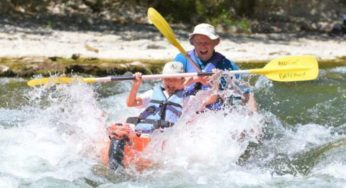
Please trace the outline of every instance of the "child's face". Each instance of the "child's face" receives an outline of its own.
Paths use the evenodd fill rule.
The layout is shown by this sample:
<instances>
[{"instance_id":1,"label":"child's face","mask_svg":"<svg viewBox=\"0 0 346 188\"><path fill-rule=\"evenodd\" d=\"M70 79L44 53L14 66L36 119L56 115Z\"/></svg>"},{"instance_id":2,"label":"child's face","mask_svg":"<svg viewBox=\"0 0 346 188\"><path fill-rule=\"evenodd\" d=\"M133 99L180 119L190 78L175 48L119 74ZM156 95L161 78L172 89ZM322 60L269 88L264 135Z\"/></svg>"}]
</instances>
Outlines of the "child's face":
<instances>
[{"instance_id":1,"label":"child's face","mask_svg":"<svg viewBox=\"0 0 346 188\"><path fill-rule=\"evenodd\" d=\"M184 78L166 78L162 79L163 86L168 93L169 95L173 94L178 90L180 90L184 88Z\"/></svg>"}]
</instances>

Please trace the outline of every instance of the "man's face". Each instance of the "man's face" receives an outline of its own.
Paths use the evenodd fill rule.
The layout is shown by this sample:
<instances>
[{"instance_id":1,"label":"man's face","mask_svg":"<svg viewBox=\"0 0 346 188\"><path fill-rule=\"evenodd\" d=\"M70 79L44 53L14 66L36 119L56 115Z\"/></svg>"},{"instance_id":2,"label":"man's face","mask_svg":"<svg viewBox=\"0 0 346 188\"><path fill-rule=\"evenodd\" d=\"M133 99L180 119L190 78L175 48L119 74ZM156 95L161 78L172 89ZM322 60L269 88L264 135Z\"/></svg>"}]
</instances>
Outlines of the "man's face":
<instances>
[{"instance_id":1,"label":"man's face","mask_svg":"<svg viewBox=\"0 0 346 188\"><path fill-rule=\"evenodd\" d=\"M208 61L212 56L214 51L215 46L218 44L219 40L212 40L208 37L204 35L195 34L191 40L192 45L195 47L195 52L196 50L197 55L200 59L204 61Z\"/></svg>"},{"instance_id":2,"label":"man's face","mask_svg":"<svg viewBox=\"0 0 346 188\"><path fill-rule=\"evenodd\" d=\"M170 95L174 94L177 90L180 90L184 88L184 78L166 78L162 79L163 86L168 93Z\"/></svg>"}]
</instances>

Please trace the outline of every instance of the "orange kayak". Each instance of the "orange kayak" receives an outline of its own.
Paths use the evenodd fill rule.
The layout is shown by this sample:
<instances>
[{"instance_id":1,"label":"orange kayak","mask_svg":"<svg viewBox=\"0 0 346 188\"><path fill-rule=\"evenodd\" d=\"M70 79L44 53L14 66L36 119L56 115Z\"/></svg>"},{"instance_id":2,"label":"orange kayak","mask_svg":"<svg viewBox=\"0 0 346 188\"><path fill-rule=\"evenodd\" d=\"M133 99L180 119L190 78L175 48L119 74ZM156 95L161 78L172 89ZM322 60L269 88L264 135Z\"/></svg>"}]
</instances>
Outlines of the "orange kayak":
<instances>
[{"instance_id":1,"label":"orange kayak","mask_svg":"<svg viewBox=\"0 0 346 188\"><path fill-rule=\"evenodd\" d=\"M102 161L104 165L109 166L110 169L116 170L119 166L126 168L132 165L139 171L143 170L151 166L152 162L150 160L142 158L141 154L149 143L151 138L148 136L135 136L130 139L128 138L120 140L114 139L109 140L102 152Z\"/></svg>"}]
</instances>

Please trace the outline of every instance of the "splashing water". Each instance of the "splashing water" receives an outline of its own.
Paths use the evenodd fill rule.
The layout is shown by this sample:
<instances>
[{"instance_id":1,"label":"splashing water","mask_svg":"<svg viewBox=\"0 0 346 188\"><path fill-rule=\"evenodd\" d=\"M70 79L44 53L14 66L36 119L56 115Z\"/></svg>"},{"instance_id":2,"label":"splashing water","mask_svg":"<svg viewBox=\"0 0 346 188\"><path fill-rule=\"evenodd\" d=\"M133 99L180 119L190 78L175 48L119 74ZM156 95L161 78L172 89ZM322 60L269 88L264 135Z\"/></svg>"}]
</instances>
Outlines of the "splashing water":
<instances>
[{"instance_id":1,"label":"splashing water","mask_svg":"<svg viewBox=\"0 0 346 188\"><path fill-rule=\"evenodd\" d=\"M206 184L213 183L221 179L210 179L209 174L220 175L227 171L237 168L238 158L244 153L250 141L257 143L260 135L262 126L261 117L257 115L248 115L238 111L225 116L224 111L217 112L208 112L198 115L195 121L187 125L184 123L179 123L174 127L156 136L160 137L157 142L150 145L148 149L152 158L157 162L161 164L161 169L155 172L155 176L165 176L168 170L171 175L182 171L184 176L187 174L194 179L195 183L201 181L200 177L209 177L202 181Z\"/></svg>"},{"instance_id":2,"label":"splashing water","mask_svg":"<svg viewBox=\"0 0 346 188\"><path fill-rule=\"evenodd\" d=\"M31 106L22 106L17 112L25 114L25 121L17 122L10 122L11 126L1 129L0 139L1 141L0 147L1 151L7 151L0 154L0 164L1 174L5 174L5 177L18 180L20 184L27 184L47 178L62 179L71 181L80 178L90 176L90 167L97 162L95 153L99 153L101 143L106 137L104 129L104 119L95 99L95 94L92 89L83 85L78 85L64 86L60 85L52 88L37 88L28 92L27 97Z\"/></svg>"},{"instance_id":3,"label":"splashing water","mask_svg":"<svg viewBox=\"0 0 346 188\"><path fill-rule=\"evenodd\" d=\"M129 116L137 115L140 110L126 108L125 101L131 83L127 82L97 85L88 85L77 83L70 85L61 85L31 89L19 84L12 86L10 79L0 80L2 88L8 88L0 91L1 100L0 115L0 187L47 187L51 186L64 187L312 187L344 187L346 180L345 172L346 130L344 115L345 103L343 99L346 88L342 84L346 80L344 68L321 71L321 78L315 82L284 84L271 82L262 77L257 78L253 89L259 105L259 112L251 115L242 106L235 106L222 111L213 112L209 111L197 114L192 110L185 114L176 126L154 133L155 140L152 141L143 155L152 159L157 165L143 172L130 171L127 175L96 173L94 168L101 165L99 157L107 137L105 127L112 122L122 122ZM196 100L191 103L191 107L197 108L200 103L196 95ZM151 82L142 89L153 87ZM17 84L23 81L17 80Z\"/></svg>"}]
</instances>

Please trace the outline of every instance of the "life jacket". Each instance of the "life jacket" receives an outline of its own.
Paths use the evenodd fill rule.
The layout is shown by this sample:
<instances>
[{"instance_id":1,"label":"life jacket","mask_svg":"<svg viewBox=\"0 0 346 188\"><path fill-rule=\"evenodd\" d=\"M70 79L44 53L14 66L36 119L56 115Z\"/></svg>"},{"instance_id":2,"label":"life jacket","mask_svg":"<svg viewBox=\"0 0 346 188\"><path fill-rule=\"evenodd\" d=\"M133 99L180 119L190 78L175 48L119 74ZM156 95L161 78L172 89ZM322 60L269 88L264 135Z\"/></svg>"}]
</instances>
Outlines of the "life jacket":
<instances>
[{"instance_id":1,"label":"life jacket","mask_svg":"<svg viewBox=\"0 0 346 188\"><path fill-rule=\"evenodd\" d=\"M192 50L188 52L188 54L193 61L201 68L202 72L212 72L212 70L216 68L222 70L235 70L239 69L233 62L229 61L226 57L221 54L217 52L214 52L213 56L206 62L202 62L197 56L195 50ZM210 88L209 86L203 85L200 83L193 83L185 89L187 95L194 95L200 90L205 90ZM208 109L215 110L221 109L222 106L224 101L222 99L219 99L213 104L206 106ZM221 76L220 85L221 86L219 86L221 90L225 89L225 88L227 84L226 80L222 77ZM189 72L197 72L195 68L189 63L188 63L186 67L186 71ZM239 75L236 75L236 78L239 78Z\"/></svg>"},{"instance_id":2,"label":"life jacket","mask_svg":"<svg viewBox=\"0 0 346 188\"><path fill-rule=\"evenodd\" d=\"M188 54L193 61L196 62L203 72L212 72L212 70L216 68L222 70L235 70L239 69L235 64L229 61L227 61L226 57L221 54L217 52L214 52L213 56L206 62L203 63L197 56L195 52L195 50L192 50L188 52ZM205 86L199 83L194 83L189 86L186 90L187 94L189 95L193 95L199 90L204 90L210 88L207 86ZM187 72L196 72L195 68L189 63L188 62L186 69ZM225 79L221 78L220 85L220 89L224 89L226 85L226 83ZM236 75L237 79L240 75Z\"/></svg>"},{"instance_id":3,"label":"life jacket","mask_svg":"<svg viewBox=\"0 0 346 188\"><path fill-rule=\"evenodd\" d=\"M195 50L192 50L188 52L189 57L196 63L197 63L203 72L211 72L213 68L216 68L222 70L235 70L239 69L234 63L228 60L227 59L226 57L221 54L217 52L214 52L213 56L206 62L204 62L198 58L196 53ZM189 63L188 63L186 68L186 72L197 72L193 66ZM209 65L212 64L213 66Z\"/></svg>"},{"instance_id":4,"label":"life jacket","mask_svg":"<svg viewBox=\"0 0 346 188\"><path fill-rule=\"evenodd\" d=\"M155 86L153 89L153 95L149 103L147 108L137 117L128 118L127 122L130 123L136 124L135 131L139 133L149 133L158 128L163 128L173 126L178 120L182 113L182 106L184 94L183 90L179 90L168 98L164 95L164 89L160 86Z\"/></svg>"}]
</instances>

